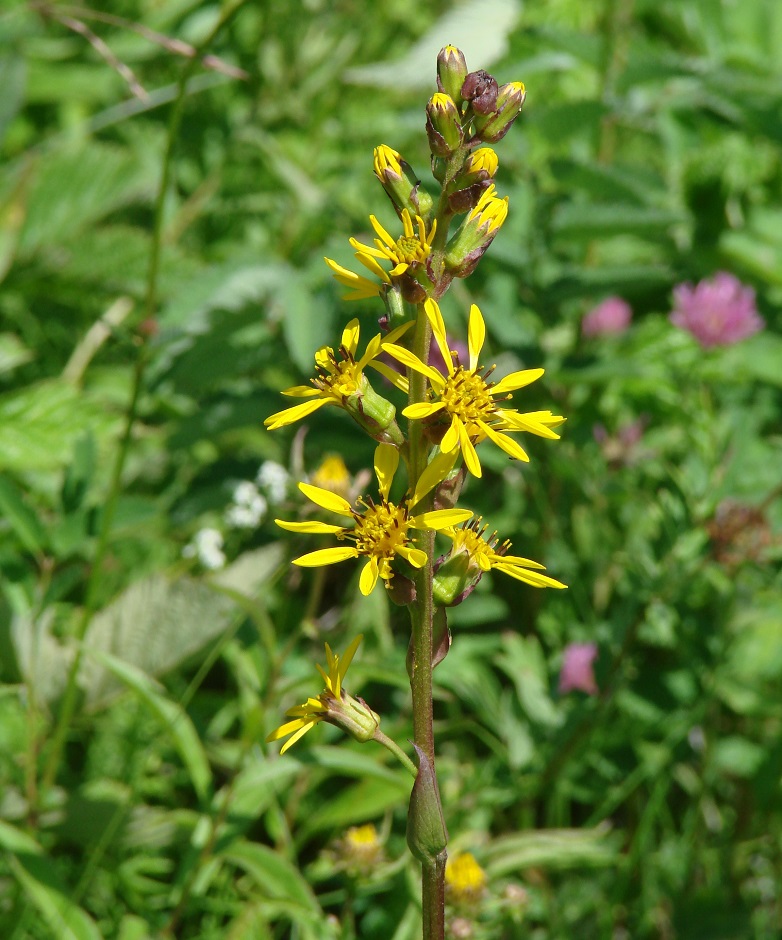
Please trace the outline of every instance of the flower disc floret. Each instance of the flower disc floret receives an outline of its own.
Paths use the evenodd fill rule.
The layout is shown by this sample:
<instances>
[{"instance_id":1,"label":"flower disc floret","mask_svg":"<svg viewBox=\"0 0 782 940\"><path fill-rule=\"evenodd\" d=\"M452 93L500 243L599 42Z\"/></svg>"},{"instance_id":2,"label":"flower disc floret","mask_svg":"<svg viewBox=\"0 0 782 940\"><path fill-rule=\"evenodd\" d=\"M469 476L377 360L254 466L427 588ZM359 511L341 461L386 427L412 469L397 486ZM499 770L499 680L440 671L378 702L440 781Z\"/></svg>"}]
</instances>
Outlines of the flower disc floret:
<instances>
[{"instance_id":1,"label":"flower disc floret","mask_svg":"<svg viewBox=\"0 0 782 940\"><path fill-rule=\"evenodd\" d=\"M480 478L482 470L475 446L487 437L511 457L527 462L529 458L525 451L507 432L525 431L550 439L559 439L552 429L566 420L547 411L522 414L515 410L500 407L500 403L510 400L510 393L531 383L544 374L543 368L513 372L497 383L489 381L493 368L484 371L478 364L485 338L485 326L479 307L471 306L468 329L469 367L463 366L449 348L443 319L437 303L430 299L425 302L425 310L445 364L445 373L427 364L403 347L392 343L385 346L386 351L407 367L425 375L430 381L430 401L409 405L402 413L409 418L437 422L448 421L449 425L440 443L441 450L446 453L460 449L469 472Z\"/></svg>"},{"instance_id":2,"label":"flower disc floret","mask_svg":"<svg viewBox=\"0 0 782 940\"><path fill-rule=\"evenodd\" d=\"M471 514L469 510L447 509L413 514L412 510L442 478L439 465L432 462L433 470L420 476L417 490L397 503L390 501L389 493L399 461L398 449L389 444L381 444L376 448L374 466L380 493L380 500L360 498L354 506L337 494L302 482L298 487L311 501L322 508L353 520L353 527L323 523L316 521L293 522L275 520L280 527L290 531L311 534L334 534L339 541L347 541L353 544L314 551L295 559L293 563L307 568L337 563L352 558L365 557L367 561L360 576L359 587L363 595L370 594L380 577L388 586L394 575L393 565L398 556L417 569L423 567L427 559L426 553L416 546L413 530L440 530L466 520Z\"/></svg>"}]
</instances>

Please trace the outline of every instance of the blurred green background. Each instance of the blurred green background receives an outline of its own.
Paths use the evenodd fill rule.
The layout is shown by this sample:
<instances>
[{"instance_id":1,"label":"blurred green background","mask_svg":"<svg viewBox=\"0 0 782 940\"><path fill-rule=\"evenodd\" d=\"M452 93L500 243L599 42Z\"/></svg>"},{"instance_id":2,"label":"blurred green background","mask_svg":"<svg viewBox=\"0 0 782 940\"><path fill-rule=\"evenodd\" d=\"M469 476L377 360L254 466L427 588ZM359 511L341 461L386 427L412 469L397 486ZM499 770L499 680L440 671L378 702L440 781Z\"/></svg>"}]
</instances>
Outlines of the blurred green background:
<instances>
[{"instance_id":1,"label":"blurred green background","mask_svg":"<svg viewBox=\"0 0 782 940\"><path fill-rule=\"evenodd\" d=\"M438 768L453 853L471 851L488 875L481 898L448 902L451 936L483 938L774 938L782 935L782 575L782 68L782 6L775 0L473 0L464 4L306 0L110 0L95 7L9 0L0 12L0 928L3 938L414 938L420 934L415 870L403 838L409 779L389 758L322 725L284 757L262 741L288 708L319 690L324 639L337 651L366 634L349 678L403 747L411 735L405 611L390 607L382 589L362 599L353 565L303 572L289 565L305 544L275 528L273 517L293 518L303 503L293 483L321 469L361 492L373 447L340 411L325 408L303 428L266 433L262 419L285 405L278 391L310 376L314 351L357 315L368 337L380 312L377 300L345 305L322 256L354 266L348 236L367 239L370 212L391 228L395 217L372 172L372 148L383 142L401 152L430 186L423 106L434 89L435 53L448 42L463 48L469 65L527 85L525 110L498 150L497 190L510 196L510 216L473 278L456 283L441 305L454 337L463 336L470 302L479 303L488 325L487 355L503 369L545 366L546 376L523 394L523 409L549 408L568 417L559 443L532 438L524 467L486 451L484 480L470 480L463 500L570 589L541 593L495 575L449 615L454 648L435 674ZM669 321L674 287L724 270L754 290L766 329L738 343L706 349ZM572 642L596 644L596 694L558 689L564 649ZM603 300L618 295L633 308L630 328L612 335L584 336L581 318ZM349 827L373 823L378 842L362 856ZM78 680L72 715L65 694L70 670Z\"/></svg>"}]
</instances>

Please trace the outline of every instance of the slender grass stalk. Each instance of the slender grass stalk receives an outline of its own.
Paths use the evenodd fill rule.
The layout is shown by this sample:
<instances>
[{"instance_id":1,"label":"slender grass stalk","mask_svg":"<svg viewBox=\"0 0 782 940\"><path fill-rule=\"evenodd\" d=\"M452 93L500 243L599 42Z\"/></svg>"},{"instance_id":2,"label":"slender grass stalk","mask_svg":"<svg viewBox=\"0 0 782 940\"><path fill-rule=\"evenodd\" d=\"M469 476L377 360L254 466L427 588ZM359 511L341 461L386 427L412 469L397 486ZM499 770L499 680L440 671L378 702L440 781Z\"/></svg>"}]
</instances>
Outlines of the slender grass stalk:
<instances>
[{"instance_id":1,"label":"slender grass stalk","mask_svg":"<svg viewBox=\"0 0 782 940\"><path fill-rule=\"evenodd\" d=\"M74 634L76 652L70 667L42 779L42 791L48 790L57 778L64 749L78 699L77 681L83 654L83 642L95 611L117 505L122 486L122 478L130 447L148 359L147 343L140 343L134 368L130 396L125 416L125 423L116 454L96 549L85 592L85 600ZM211 31L198 48L198 55L187 61L177 84L177 92L168 122L167 139L156 202L144 305L144 318L153 318L157 307L160 261L162 248L165 202L170 183L175 149L187 95L188 80L199 65L201 55L248 0L234 0L224 11Z\"/></svg>"}]
</instances>

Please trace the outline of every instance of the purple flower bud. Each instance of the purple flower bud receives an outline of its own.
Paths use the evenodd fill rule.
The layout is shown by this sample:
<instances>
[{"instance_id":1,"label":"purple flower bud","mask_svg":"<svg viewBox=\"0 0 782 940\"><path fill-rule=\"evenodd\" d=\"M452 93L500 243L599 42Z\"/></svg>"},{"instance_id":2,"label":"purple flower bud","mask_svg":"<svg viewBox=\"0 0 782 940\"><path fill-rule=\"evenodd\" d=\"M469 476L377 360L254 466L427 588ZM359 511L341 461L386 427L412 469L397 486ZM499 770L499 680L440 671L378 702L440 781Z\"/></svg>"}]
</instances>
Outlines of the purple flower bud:
<instances>
[{"instance_id":1,"label":"purple flower bud","mask_svg":"<svg viewBox=\"0 0 782 940\"><path fill-rule=\"evenodd\" d=\"M496 79L484 70L478 70L467 75L461 88L461 97L470 102L474 111L479 114L489 114L495 110L497 101L498 87Z\"/></svg>"},{"instance_id":2,"label":"purple flower bud","mask_svg":"<svg viewBox=\"0 0 782 940\"><path fill-rule=\"evenodd\" d=\"M619 334L623 332L629 327L632 316L632 311L628 303L620 297L612 296L605 300L586 314L582 322L582 332L584 336L589 338L611 334Z\"/></svg>"},{"instance_id":3,"label":"purple flower bud","mask_svg":"<svg viewBox=\"0 0 782 940\"><path fill-rule=\"evenodd\" d=\"M571 643L566 646L563 654L563 658L559 680L559 693L564 694L573 690L580 690L589 695L595 695L599 692L594 676L593 665L598 653L596 643Z\"/></svg>"},{"instance_id":4,"label":"purple flower bud","mask_svg":"<svg viewBox=\"0 0 782 940\"><path fill-rule=\"evenodd\" d=\"M733 274L719 271L712 279L702 279L694 288L690 283L680 285L674 289L674 309L670 315L671 322L690 333L703 348L731 345L763 329L766 324L756 310L754 289L743 285Z\"/></svg>"}]
</instances>

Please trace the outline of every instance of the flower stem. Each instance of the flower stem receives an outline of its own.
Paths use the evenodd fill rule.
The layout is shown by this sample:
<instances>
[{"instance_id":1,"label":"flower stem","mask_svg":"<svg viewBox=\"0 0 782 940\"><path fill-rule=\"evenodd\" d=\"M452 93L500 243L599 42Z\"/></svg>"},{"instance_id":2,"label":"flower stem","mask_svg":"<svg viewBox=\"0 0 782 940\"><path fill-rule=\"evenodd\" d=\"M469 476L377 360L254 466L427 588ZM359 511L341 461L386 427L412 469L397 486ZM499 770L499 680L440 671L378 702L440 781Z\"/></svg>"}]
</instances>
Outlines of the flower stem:
<instances>
[{"instance_id":1,"label":"flower stem","mask_svg":"<svg viewBox=\"0 0 782 940\"><path fill-rule=\"evenodd\" d=\"M427 553L427 562L415 575L416 598L410 606L412 637L411 689L412 693L414 738L419 747L423 749L434 768L434 750L432 683L432 661L434 605L432 591L434 548L434 531L423 531L419 537L417 546ZM446 855L444 851L440 858L422 864L423 940L444 940L444 876ZM409 466L411 492L415 490L419 478L427 465L429 449L424 434L422 422L411 419L409 430L410 457ZM427 362L432 331L422 305L418 307L413 350L420 361ZM414 370L409 370L409 404L424 402L427 397L427 378ZM426 510L431 502L431 494L425 500L420 510Z\"/></svg>"},{"instance_id":2,"label":"flower stem","mask_svg":"<svg viewBox=\"0 0 782 940\"><path fill-rule=\"evenodd\" d=\"M374 740L381 744L389 750L411 774L415 778L417 775L417 768L413 762L394 740L385 735L379 728L375 731Z\"/></svg>"}]
</instances>

